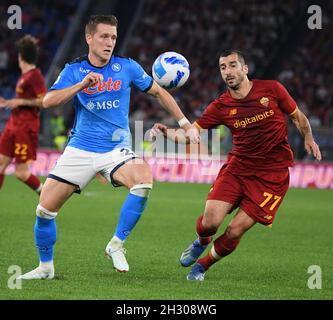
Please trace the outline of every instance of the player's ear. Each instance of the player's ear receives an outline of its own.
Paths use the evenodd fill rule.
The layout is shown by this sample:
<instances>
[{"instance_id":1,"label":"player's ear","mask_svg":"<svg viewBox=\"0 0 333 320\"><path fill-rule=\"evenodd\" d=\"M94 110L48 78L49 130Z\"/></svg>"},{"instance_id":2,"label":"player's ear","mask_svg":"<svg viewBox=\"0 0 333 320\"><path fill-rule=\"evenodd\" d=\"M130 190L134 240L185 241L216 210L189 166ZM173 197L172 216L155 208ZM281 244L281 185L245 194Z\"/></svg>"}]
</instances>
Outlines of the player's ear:
<instances>
[{"instance_id":1,"label":"player's ear","mask_svg":"<svg viewBox=\"0 0 333 320\"><path fill-rule=\"evenodd\" d=\"M249 68L248 70L248 66L249 65L245 64L243 66L243 72L247 74L248 74Z\"/></svg>"},{"instance_id":2,"label":"player's ear","mask_svg":"<svg viewBox=\"0 0 333 320\"><path fill-rule=\"evenodd\" d=\"M86 41L88 45L91 43L92 38L92 34L88 33L85 34Z\"/></svg>"}]
</instances>

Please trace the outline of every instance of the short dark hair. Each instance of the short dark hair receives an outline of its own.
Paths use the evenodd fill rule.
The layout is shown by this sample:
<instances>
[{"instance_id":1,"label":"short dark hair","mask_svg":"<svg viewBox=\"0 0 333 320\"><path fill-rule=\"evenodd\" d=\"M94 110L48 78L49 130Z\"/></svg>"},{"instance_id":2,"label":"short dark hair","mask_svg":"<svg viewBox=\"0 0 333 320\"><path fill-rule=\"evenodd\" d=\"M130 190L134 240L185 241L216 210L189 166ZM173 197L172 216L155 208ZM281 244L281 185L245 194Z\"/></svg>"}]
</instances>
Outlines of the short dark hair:
<instances>
[{"instance_id":1,"label":"short dark hair","mask_svg":"<svg viewBox=\"0 0 333 320\"><path fill-rule=\"evenodd\" d=\"M31 64L35 64L37 63L39 50L38 43L38 39L30 35L25 35L25 36L19 39L16 44L18 49L18 51L22 59L27 63Z\"/></svg>"},{"instance_id":2,"label":"short dark hair","mask_svg":"<svg viewBox=\"0 0 333 320\"><path fill-rule=\"evenodd\" d=\"M238 58L238 59L242 65L246 64L246 59L245 55L241 51L233 49L227 49L229 50L224 50L220 55L220 57L226 57L232 54L237 54Z\"/></svg>"},{"instance_id":3,"label":"short dark hair","mask_svg":"<svg viewBox=\"0 0 333 320\"><path fill-rule=\"evenodd\" d=\"M118 26L118 22L117 18L113 15L92 15L86 25L85 29L85 33L88 34L94 34L96 31L97 25L103 23L101 24L106 24L117 27Z\"/></svg>"}]
</instances>

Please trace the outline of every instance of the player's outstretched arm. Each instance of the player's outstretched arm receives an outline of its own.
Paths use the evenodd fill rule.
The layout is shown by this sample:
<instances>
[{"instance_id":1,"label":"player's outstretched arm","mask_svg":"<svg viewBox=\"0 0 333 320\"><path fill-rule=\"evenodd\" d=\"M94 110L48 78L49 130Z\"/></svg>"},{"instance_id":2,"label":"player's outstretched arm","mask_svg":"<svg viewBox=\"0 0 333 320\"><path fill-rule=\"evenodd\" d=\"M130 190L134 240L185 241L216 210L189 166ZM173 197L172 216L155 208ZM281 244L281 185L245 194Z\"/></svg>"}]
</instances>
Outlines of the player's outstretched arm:
<instances>
[{"instance_id":1,"label":"player's outstretched arm","mask_svg":"<svg viewBox=\"0 0 333 320\"><path fill-rule=\"evenodd\" d=\"M70 100L78 93L85 88L95 86L95 85L103 82L103 77L100 73L91 72L81 81L72 86L62 89L49 91L45 96L43 100L43 108L47 108L59 106L64 104Z\"/></svg>"},{"instance_id":2,"label":"player's outstretched arm","mask_svg":"<svg viewBox=\"0 0 333 320\"><path fill-rule=\"evenodd\" d=\"M308 154L312 154L313 155L315 159L320 161L322 158L321 153L319 147L315 141L314 140L310 124L306 116L298 109L297 109L295 113L290 116L297 128L304 138L304 147Z\"/></svg>"},{"instance_id":3,"label":"player's outstretched arm","mask_svg":"<svg viewBox=\"0 0 333 320\"><path fill-rule=\"evenodd\" d=\"M188 134L184 129L180 128L176 129L172 128L168 128L166 125L159 123L155 123L150 132L151 137L158 136L156 135L162 134L169 139L177 143L187 144L191 143L190 136L189 138ZM196 132L192 132L199 135L199 131L197 127L193 126L195 127L190 129L195 131Z\"/></svg>"},{"instance_id":4,"label":"player's outstretched arm","mask_svg":"<svg viewBox=\"0 0 333 320\"><path fill-rule=\"evenodd\" d=\"M147 93L154 96L158 101L173 117L179 124L181 128L185 130L190 142L195 143L199 143L200 139L199 133L195 126L192 125L186 118L175 100L169 92L161 87L154 80L152 87Z\"/></svg>"},{"instance_id":5,"label":"player's outstretched arm","mask_svg":"<svg viewBox=\"0 0 333 320\"><path fill-rule=\"evenodd\" d=\"M5 99L1 97L0 98L0 108L4 107L5 108L14 109L21 106L30 107L35 107L42 108L42 106L43 96L40 97L32 99L17 98L9 99Z\"/></svg>"}]
</instances>

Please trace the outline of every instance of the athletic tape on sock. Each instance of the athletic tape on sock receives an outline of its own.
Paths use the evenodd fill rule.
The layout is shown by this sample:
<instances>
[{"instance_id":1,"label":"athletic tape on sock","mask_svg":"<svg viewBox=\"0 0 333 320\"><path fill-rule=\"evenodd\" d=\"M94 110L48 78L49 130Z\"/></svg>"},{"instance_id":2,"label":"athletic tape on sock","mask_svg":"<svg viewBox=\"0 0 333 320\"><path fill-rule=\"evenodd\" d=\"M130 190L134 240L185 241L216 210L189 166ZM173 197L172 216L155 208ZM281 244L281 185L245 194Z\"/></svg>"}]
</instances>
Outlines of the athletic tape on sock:
<instances>
[{"instance_id":1,"label":"athletic tape on sock","mask_svg":"<svg viewBox=\"0 0 333 320\"><path fill-rule=\"evenodd\" d=\"M150 191L152 188L152 184L136 184L138 185L134 185L130 190L130 193L138 196L148 198Z\"/></svg>"},{"instance_id":2,"label":"athletic tape on sock","mask_svg":"<svg viewBox=\"0 0 333 320\"><path fill-rule=\"evenodd\" d=\"M220 260L222 257L219 255L217 253L213 245L212 247L210 253L212 257L216 260Z\"/></svg>"},{"instance_id":3,"label":"athletic tape on sock","mask_svg":"<svg viewBox=\"0 0 333 320\"><path fill-rule=\"evenodd\" d=\"M36 215L41 218L48 219L54 219L57 215L58 214L57 212L53 212L46 209L39 204L38 205L36 209Z\"/></svg>"}]
</instances>

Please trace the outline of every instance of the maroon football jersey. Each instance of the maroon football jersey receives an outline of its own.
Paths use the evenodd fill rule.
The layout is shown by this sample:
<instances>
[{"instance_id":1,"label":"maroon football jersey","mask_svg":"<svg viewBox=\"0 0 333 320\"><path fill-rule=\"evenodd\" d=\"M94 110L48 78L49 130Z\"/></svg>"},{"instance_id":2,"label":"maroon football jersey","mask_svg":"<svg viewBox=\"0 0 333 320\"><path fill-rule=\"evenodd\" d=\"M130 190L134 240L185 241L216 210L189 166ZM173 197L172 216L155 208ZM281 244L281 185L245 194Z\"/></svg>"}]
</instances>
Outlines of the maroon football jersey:
<instances>
[{"instance_id":1,"label":"maroon football jersey","mask_svg":"<svg viewBox=\"0 0 333 320\"><path fill-rule=\"evenodd\" d=\"M229 154L230 165L234 164L237 171L245 172L249 169L277 169L292 166L293 162L293 155L287 140L287 123L286 116L295 113L297 108L296 103L283 86L278 81L272 80L252 80L253 85L250 91L246 97L241 99L236 99L232 97L229 91L227 91L209 105L203 114L196 122L198 126L204 129L210 129L222 124L226 126L231 130L233 137L233 148Z\"/></svg>"},{"instance_id":2,"label":"maroon football jersey","mask_svg":"<svg viewBox=\"0 0 333 320\"><path fill-rule=\"evenodd\" d=\"M16 98L31 99L35 99L45 94L47 90L43 76L41 72L37 67L21 75L17 82L16 89ZM8 125L11 130L17 130L27 128L34 130L38 130L39 126L39 117L40 109L37 107L29 107L21 106L12 110Z\"/></svg>"}]
</instances>

